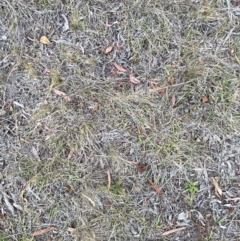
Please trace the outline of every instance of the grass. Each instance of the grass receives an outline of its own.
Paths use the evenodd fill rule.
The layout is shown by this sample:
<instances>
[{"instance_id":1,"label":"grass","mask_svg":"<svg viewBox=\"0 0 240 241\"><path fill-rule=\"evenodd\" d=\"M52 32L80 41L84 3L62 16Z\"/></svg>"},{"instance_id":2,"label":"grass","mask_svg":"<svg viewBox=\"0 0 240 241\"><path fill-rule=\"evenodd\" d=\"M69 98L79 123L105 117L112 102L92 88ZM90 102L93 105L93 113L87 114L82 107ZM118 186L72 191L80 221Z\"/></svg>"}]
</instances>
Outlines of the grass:
<instances>
[{"instance_id":1,"label":"grass","mask_svg":"<svg viewBox=\"0 0 240 241\"><path fill-rule=\"evenodd\" d=\"M15 1L3 0L0 4L0 36L7 36L7 41L0 38L0 54L1 132L0 143L2 151L0 162L2 169L2 191L8 195L9 203L1 198L2 206L0 224L4 240L114 240L193 240L237 240L239 233L238 213L239 204L228 199L238 197L239 141L239 37L237 33L237 17L231 19L224 1L199 1L198 5L190 1L130 1L126 2L76 1L29 1L25 4ZM115 61L142 82L137 85L130 82L127 73L113 74ZM211 177L215 177L223 192L222 197L216 195ZM55 230L32 237L33 232L55 226ZM164 232L184 226L187 229L164 236ZM43 45L38 41L44 34L53 44ZM61 14L65 15L69 22L69 29L64 32L62 28L65 21ZM179 213L189 213L187 220L179 220ZM106 54L104 49L113 45L113 50ZM56 89L65 93L68 97L56 94ZM144 166L151 167L141 172ZM162 191L162 196L157 193L158 189ZM22 211L18 209L17 205L22 206ZM14 213L10 211L12 205Z\"/></svg>"}]
</instances>

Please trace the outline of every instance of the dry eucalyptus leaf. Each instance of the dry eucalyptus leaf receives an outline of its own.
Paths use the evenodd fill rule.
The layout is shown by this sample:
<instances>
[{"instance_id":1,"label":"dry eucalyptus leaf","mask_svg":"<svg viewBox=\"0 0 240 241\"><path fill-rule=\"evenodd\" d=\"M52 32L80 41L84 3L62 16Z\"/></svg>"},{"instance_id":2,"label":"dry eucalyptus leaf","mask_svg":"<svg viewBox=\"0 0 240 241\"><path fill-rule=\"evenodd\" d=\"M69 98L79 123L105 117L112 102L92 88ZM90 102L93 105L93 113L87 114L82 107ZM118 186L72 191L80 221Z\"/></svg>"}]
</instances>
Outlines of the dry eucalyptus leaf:
<instances>
[{"instance_id":1,"label":"dry eucalyptus leaf","mask_svg":"<svg viewBox=\"0 0 240 241\"><path fill-rule=\"evenodd\" d=\"M111 52L113 48L114 47L110 46L106 48L105 53L107 54Z\"/></svg>"},{"instance_id":2,"label":"dry eucalyptus leaf","mask_svg":"<svg viewBox=\"0 0 240 241\"><path fill-rule=\"evenodd\" d=\"M50 227L40 230L37 231L32 234L33 237L41 235L51 231L55 229L55 227Z\"/></svg>"},{"instance_id":3,"label":"dry eucalyptus leaf","mask_svg":"<svg viewBox=\"0 0 240 241\"><path fill-rule=\"evenodd\" d=\"M41 43L46 45L50 45L51 43L47 37L45 36L41 36L40 41Z\"/></svg>"},{"instance_id":4,"label":"dry eucalyptus leaf","mask_svg":"<svg viewBox=\"0 0 240 241\"><path fill-rule=\"evenodd\" d=\"M165 89L160 87L158 87L158 85L154 82L151 81L150 83L151 87L161 94L165 93Z\"/></svg>"},{"instance_id":5,"label":"dry eucalyptus leaf","mask_svg":"<svg viewBox=\"0 0 240 241\"><path fill-rule=\"evenodd\" d=\"M157 193L160 195L162 195L162 190L158 188L154 182L149 178L148 179L149 184L150 183L152 187L156 192Z\"/></svg>"},{"instance_id":6,"label":"dry eucalyptus leaf","mask_svg":"<svg viewBox=\"0 0 240 241\"><path fill-rule=\"evenodd\" d=\"M56 89L53 89L53 92L58 95L61 96L65 97L63 98L66 99L69 103L71 100L69 96L68 96L63 92Z\"/></svg>"},{"instance_id":7,"label":"dry eucalyptus leaf","mask_svg":"<svg viewBox=\"0 0 240 241\"><path fill-rule=\"evenodd\" d=\"M67 230L68 232L72 232L76 231L76 228L74 228L68 227Z\"/></svg>"},{"instance_id":8,"label":"dry eucalyptus leaf","mask_svg":"<svg viewBox=\"0 0 240 241\"><path fill-rule=\"evenodd\" d=\"M123 72L127 72L127 70L123 68L123 67L119 65L115 62L113 64L117 70Z\"/></svg>"},{"instance_id":9,"label":"dry eucalyptus leaf","mask_svg":"<svg viewBox=\"0 0 240 241\"><path fill-rule=\"evenodd\" d=\"M130 73L129 79L131 83L138 84L140 83L140 81L132 75Z\"/></svg>"},{"instance_id":10,"label":"dry eucalyptus leaf","mask_svg":"<svg viewBox=\"0 0 240 241\"><path fill-rule=\"evenodd\" d=\"M150 165L143 165L138 163L137 162L136 167L138 171L138 172L142 173L148 170L150 170L151 166L150 168Z\"/></svg>"}]
</instances>

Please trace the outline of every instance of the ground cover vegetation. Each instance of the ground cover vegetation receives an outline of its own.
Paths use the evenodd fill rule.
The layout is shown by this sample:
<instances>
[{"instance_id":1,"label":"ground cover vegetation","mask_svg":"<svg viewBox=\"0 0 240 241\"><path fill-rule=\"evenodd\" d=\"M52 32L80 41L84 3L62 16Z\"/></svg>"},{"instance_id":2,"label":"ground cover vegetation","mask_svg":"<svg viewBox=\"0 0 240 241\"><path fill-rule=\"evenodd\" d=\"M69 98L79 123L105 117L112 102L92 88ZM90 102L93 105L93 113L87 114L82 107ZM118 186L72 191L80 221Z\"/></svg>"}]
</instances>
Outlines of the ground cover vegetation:
<instances>
[{"instance_id":1,"label":"ground cover vegetation","mask_svg":"<svg viewBox=\"0 0 240 241\"><path fill-rule=\"evenodd\" d=\"M240 80L240 39L239 30L240 2L236 0L136 0L120 1L88 0L1 0L0 5L0 178L0 240L13 241L68 240L180 240L240 240Z\"/></svg>"}]
</instances>

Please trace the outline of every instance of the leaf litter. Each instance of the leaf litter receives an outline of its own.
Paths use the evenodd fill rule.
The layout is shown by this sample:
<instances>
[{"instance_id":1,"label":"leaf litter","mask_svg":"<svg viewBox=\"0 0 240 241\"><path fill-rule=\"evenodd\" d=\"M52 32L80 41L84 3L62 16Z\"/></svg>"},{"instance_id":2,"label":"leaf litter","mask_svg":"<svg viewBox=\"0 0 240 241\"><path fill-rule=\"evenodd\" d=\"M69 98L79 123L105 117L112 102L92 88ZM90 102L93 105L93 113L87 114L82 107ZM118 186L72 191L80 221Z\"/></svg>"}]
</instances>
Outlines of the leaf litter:
<instances>
[{"instance_id":1,"label":"leaf litter","mask_svg":"<svg viewBox=\"0 0 240 241\"><path fill-rule=\"evenodd\" d=\"M47 228L36 231L33 233L32 234L33 237L39 236L54 230L57 228L53 227L47 227Z\"/></svg>"},{"instance_id":2,"label":"leaf litter","mask_svg":"<svg viewBox=\"0 0 240 241\"><path fill-rule=\"evenodd\" d=\"M41 36L40 41L41 43L46 45L50 45L51 43L47 37L45 36Z\"/></svg>"},{"instance_id":3,"label":"leaf litter","mask_svg":"<svg viewBox=\"0 0 240 241\"><path fill-rule=\"evenodd\" d=\"M32 234L31 228L20 224L29 222L37 228L44 221L50 220L57 226L57 230L67 230L62 221L70 222L74 219L86 224L73 235L72 239L90 240L89 229L98 235L100 240L116 239L123 240L139 239L146 240L160 240L161 233L172 228L176 222L177 214L187 209L208 210L210 216L204 215L207 220L211 215L224 222L224 226L228 226L227 230L209 222L209 234L214 239L234 240L240 235L236 216L238 201L238 173L232 178L228 174L227 168L218 175L225 180L219 186L221 190L229 189L229 202L234 203L234 215L225 216L229 211L222 208L220 203L213 203L214 193L203 185L201 192L197 193L191 208L182 198L182 183L190 175L197 175L191 167L200 167L205 161L208 166L205 172L197 177L201 183L212 181L207 176L226 168L215 163L230 161L232 165L232 170L238 170L232 159L236 158L239 128L237 114L239 110L239 96L235 91L239 88L238 73L236 68L238 49L236 31L232 32L231 41L234 52L233 56L228 55L228 44L218 47L219 53L214 56L214 64L210 52L214 52L214 43L220 41L234 24L230 21L224 24L228 18L227 7L212 1L208 5L209 9L215 9L211 19L220 25L204 27L209 17L204 13L198 11L199 19L194 18L196 9L192 2L179 1L178 6L161 1L160 5L151 0L145 7L144 2L139 1L136 9L129 6L119 7L113 1L105 6L97 2L92 6L76 5L73 0L68 6L57 0L53 9L51 4L46 8L26 1L26 13L18 10L23 8L19 1L3 1L4 8L0 10L3 24L8 29L1 32L9 41L2 40L2 54L12 57L10 63L0 61L1 77L7 81L1 85L2 107L11 99L21 104L33 114L30 120L21 120L23 108L14 104L10 105L8 110L1 120L3 138L1 142L2 150L0 161L5 160L7 168L2 177L2 188L18 196L23 184L32 179L32 192L26 190L23 195L25 212L20 215L9 197L10 203L14 209L13 216L2 197L4 213L10 211L6 215L6 224L16 236L16 240L23 238L21 234L25 233ZM67 77L61 85L66 92L60 98L66 98L70 92L76 102L70 106L56 98L49 99L48 85L54 75L45 70L41 73L45 66L56 69L56 72ZM114 69L113 75L121 75L127 84L127 91L119 93L105 77L111 67L106 63L110 58L125 70ZM105 171L109 169L114 179L123 180L130 196L120 197L111 197L107 188L108 182ZM197 235L195 218L192 214L191 227L186 231L172 232L168 240L195 240ZM150 174L161 184L168 195L161 197L154 195L145 177ZM45 34L49 41L38 45L18 38L29 33L34 35L52 29ZM206 45L200 44L198 37L190 36L188 31L182 31L190 21L195 30L206 37ZM119 160L133 158L151 166L152 172L139 165L129 168ZM16 68L18 62L24 63L34 58L39 76L34 76L22 65ZM90 203L94 195L99 195L111 203L102 210ZM47 139L44 132L40 133L36 127L37 122L51 126L54 138ZM39 173L31 152L32 145L39 147L38 153L42 161L42 169ZM114 53L106 55L99 52L99 46L108 47L109 42L121 42L121 46L113 45ZM145 21L138 21L142 9L156 28L145 28ZM50 217L46 215L53 199L59 206L59 213ZM61 13L68 17L76 17L77 25L73 26L69 22L69 29L64 30L65 21ZM203 93L211 93L212 103L201 105ZM139 80L142 84L141 93L136 99L132 92ZM97 101L102 108L92 114L88 104ZM66 150L75 145L74 158L66 161ZM61 39L58 45L51 45L51 48L43 48L42 44L50 44L50 39ZM124 210L129 210L126 220L119 215L119 203L125 205L121 212L125 215ZM56 232L57 238L69 240L67 232ZM76 196L69 198L72 188L63 184L67 181L74 186ZM87 129L79 134L78 128L79 123L86 123ZM153 87L142 81L142 75L145 80L152 79L157 84ZM204 58L205 66L199 72L198 58ZM212 134L222 137L220 145L214 141ZM178 95L181 100L177 106L171 98ZM133 185L139 185L139 195L134 195ZM112 232L112 223L117 223L119 232ZM81 193L86 190L89 194L89 203ZM179 166L175 166L178 160L185 163L179 172ZM21 28L7 27L11 22L16 23ZM129 156L128 148L129 143L135 151ZM153 214L141 211L146 207L155 212ZM155 217L160 217L161 226L153 229L158 221ZM38 104L48 98L48 105L42 106ZM178 120L186 112L191 113L187 118ZM34 213L37 207L41 215L24 215ZM49 203L42 205L43 197L47 197ZM144 39L151 35L150 46ZM103 24L109 20L112 24L108 28ZM109 137L103 142L101 137L107 133ZM146 139L140 137L141 133L148 134ZM231 83L223 83L222 79L231 80ZM187 6L190 10L186 15L184 11ZM24 24L33 19L32 25ZM168 75L164 71L165 67L169 69ZM109 19L104 19L107 10ZM18 143L18 139L29 141ZM154 95L148 95L149 88ZM201 202L206 195L210 197ZM136 79L130 79L130 74ZM224 89L224 95L219 97ZM179 58L184 59L181 64ZM101 169L103 176L99 175Z\"/></svg>"},{"instance_id":4,"label":"leaf litter","mask_svg":"<svg viewBox=\"0 0 240 241\"><path fill-rule=\"evenodd\" d=\"M115 62L113 64L118 71L123 72L129 72L127 70Z\"/></svg>"},{"instance_id":5,"label":"leaf litter","mask_svg":"<svg viewBox=\"0 0 240 241\"><path fill-rule=\"evenodd\" d=\"M110 46L106 48L105 52L106 54L110 53L113 49L113 46Z\"/></svg>"},{"instance_id":6,"label":"leaf litter","mask_svg":"<svg viewBox=\"0 0 240 241\"><path fill-rule=\"evenodd\" d=\"M159 189L155 183L149 178L148 177L148 181L152 187L156 192L157 194L162 195L163 194L161 189Z\"/></svg>"},{"instance_id":7,"label":"leaf litter","mask_svg":"<svg viewBox=\"0 0 240 241\"><path fill-rule=\"evenodd\" d=\"M67 94L63 92L56 89L53 89L53 91L56 95L61 96L66 100L69 102L71 101L70 97L66 95Z\"/></svg>"}]
</instances>

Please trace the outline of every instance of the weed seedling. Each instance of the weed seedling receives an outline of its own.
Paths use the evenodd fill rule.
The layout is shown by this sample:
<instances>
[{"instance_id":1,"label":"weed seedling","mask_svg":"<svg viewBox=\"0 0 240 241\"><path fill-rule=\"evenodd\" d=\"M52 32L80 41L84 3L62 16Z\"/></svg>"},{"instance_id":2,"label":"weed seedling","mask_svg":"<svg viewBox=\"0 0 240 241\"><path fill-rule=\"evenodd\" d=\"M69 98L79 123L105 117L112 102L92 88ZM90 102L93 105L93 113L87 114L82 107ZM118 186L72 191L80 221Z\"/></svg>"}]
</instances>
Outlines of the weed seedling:
<instances>
[{"instance_id":1,"label":"weed seedling","mask_svg":"<svg viewBox=\"0 0 240 241\"><path fill-rule=\"evenodd\" d=\"M185 188L188 193L188 197L187 195L186 200L189 205L191 205L193 201L195 195L198 191L199 190L197 184L198 186L198 182L196 181L189 181L189 182L185 184Z\"/></svg>"}]
</instances>

